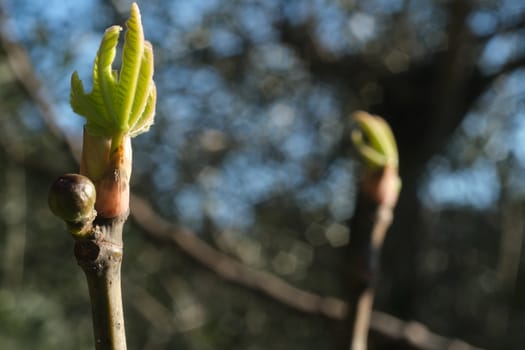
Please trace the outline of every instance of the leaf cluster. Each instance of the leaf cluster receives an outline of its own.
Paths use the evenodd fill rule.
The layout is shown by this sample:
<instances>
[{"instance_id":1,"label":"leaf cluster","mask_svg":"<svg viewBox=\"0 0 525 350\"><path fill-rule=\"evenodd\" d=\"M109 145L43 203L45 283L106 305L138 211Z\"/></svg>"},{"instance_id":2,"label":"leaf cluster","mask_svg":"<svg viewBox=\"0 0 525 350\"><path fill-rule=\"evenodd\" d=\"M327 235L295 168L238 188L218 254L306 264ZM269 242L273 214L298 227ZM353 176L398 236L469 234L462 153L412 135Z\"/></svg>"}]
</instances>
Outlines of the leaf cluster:
<instances>
[{"instance_id":1,"label":"leaf cluster","mask_svg":"<svg viewBox=\"0 0 525 350\"><path fill-rule=\"evenodd\" d=\"M121 71L113 70L112 65L115 58L119 35L122 28L116 25L108 28L103 37L94 62L93 73L93 88L90 93L86 93L83 84L76 71L72 74L70 102L74 111L86 118L86 129L90 134L119 140L124 134L133 137L148 130L153 123L156 99L156 88L153 79L154 70L152 45L145 40L138 6L133 2L130 19L126 22L127 28L123 50Z\"/></svg>"}]
</instances>

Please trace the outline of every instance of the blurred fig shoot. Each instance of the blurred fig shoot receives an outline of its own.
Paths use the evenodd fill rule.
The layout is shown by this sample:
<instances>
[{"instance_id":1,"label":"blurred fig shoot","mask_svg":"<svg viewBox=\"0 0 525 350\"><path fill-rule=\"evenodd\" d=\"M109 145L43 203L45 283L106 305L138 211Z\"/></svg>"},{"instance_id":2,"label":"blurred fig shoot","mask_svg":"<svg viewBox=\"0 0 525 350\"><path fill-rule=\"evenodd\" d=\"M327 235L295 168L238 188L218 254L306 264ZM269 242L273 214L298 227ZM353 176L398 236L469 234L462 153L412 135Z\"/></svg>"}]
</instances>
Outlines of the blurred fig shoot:
<instances>
[{"instance_id":1,"label":"blurred fig shoot","mask_svg":"<svg viewBox=\"0 0 525 350\"><path fill-rule=\"evenodd\" d=\"M376 284L379 272L381 248L388 229L393 219L393 210L397 202L401 186L401 181L398 173L399 159L396 141L388 123L382 118L363 111L357 111L352 114L350 120L352 127L350 136L355 150L358 155L362 166L357 201L353 216L349 223L349 230L353 234L349 245L345 265L346 272L343 284L347 289L349 311L347 317L338 329L339 335L338 349L366 350Z\"/></svg>"},{"instance_id":2,"label":"blurred fig shoot","mask_svg":"<svg viewBox=\"0 0 525 350\"><path fill-rule=\"evenodd\" d=\"M352 114L351 121L354 125L351 133L351 137L354 147L357 151L364 166L364 172L362 182L362 190L366 192L368 196L379 204L386 205L391 207L395 206L401 187L401 181L398 174L399 160L397 145L393 133L386 121L381 117L369 114L363 111L357 111Z\"/></svg>"}]
</instances>

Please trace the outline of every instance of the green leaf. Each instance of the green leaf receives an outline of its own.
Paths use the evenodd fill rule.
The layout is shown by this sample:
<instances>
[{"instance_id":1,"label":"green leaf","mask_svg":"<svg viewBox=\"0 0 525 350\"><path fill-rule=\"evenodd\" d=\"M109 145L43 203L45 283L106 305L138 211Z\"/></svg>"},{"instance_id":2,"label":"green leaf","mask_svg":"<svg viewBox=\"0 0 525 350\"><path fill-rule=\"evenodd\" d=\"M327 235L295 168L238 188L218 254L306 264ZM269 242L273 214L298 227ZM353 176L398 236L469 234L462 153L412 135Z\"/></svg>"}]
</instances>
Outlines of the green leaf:
<instances>
[{"instance_id":1,"label":"green leaf","mask_svg":"<svg viewBox=\"0 0 525 350\"><path fill-rule=\"evenodd\" d=\"M130 136L133 137L142 133L148 131L154 120L156 100L156 86L152 81L150 88L150 93L149 93L146 105L140 117L132 127L131 129Z\"/></svg>"},{"instance_id":2,"label":"green leaf","mask_svg":"<svg viewBox=\"0 0 525 350\"><path fill-rule=\"evenodd\" d=\"M396 142L393 134L389 126L383 118L371 115L365 112L359 111L354 113L352 117L357 127L353 130L351 135L354 145L368 166L376 168L382 168L386 166L398 166L398 152Z\"/></svg>"},{"instance_id":3,"label":"green leaf","mask_svg":"<svg viewBox=\"0 0 525 350\"><path fill-rule=\"evenodd\" d=\"M121 26L113 26L107 29L103 37L94 62L93 75L93 89L88 95L84 90L83 85L76 72L72 74L70 102L74 111L86 118L86 131L94 135L104 136L112 138L115 148L125 134L135 136L148 130L153 121L155 111L156 93L153 78L154 69L152 44L144 40L141 18L138 6L134 2L131 7L131 14L127 26L122 57L122 64L120 72L111 68L115 58Z\"/></svg>"},{"instance_id":4,"label":"green leaf","mask_svg":"<svg viewBox=\"0 0 525 350\"><path fill-rule=\"evenodd\" d=\"M98 108L100 112L106 120L107 123L112 124L116 128L122 129L122 125L118 124L118 116L115 108L114 95L115 95L116 81L112 67L112 64L115 58L119 35L122 28L119 26L112 26L106 30L95 60L93 74L93 89L91 96L93 103L99 104ZM103 106L99 103L102 102Z\"/></svg>"},{"instance_id":5,"label":"green leaf","mask_svg":"<svg viewBox=\"0 0 525 350\"><path fill-rule=\"evenodd\" d=\"M131 113L128 123L129 128L132 129L136 122L142 115L148 101L151 91L151 83L154 69L153 64L153 52L151 44L146 41L144 46L143 59L142 59L137 82L137 88L135 92Z\"/></svg>"},{"instance_id":6,"label":"green leaf","mask_svg":"<svg viewBox=\"0 0 525 350\"><path fill-rule=\"evenodd\" d=\"M122 60L122 67L120 72L117 96L117 103L120 108L120 116L122 124L129 128L128 122L131 116L132 107L137 90L147 89L150 83L137 89L141 67L142 59L144 55L144 38L139 10L137 5L133 4L131 10L131 14L129 19L126 23L127 29L123 51Z\"/></svg>"},{"instance_id":7,"label":"green leaf","mask_svg":"<svg viewBox=\"0 0 525 350\"><path fill-rule=\"evenodd\" d=\"M385 155L380 152L375 148L368 145L363 136L362 132L357 130L353 130L352 135L351 134L354 145L358 150L360 154L368 163L373 164L378 167L383 166L387 163L387 159Z\"/></svg>"}]
</instances>

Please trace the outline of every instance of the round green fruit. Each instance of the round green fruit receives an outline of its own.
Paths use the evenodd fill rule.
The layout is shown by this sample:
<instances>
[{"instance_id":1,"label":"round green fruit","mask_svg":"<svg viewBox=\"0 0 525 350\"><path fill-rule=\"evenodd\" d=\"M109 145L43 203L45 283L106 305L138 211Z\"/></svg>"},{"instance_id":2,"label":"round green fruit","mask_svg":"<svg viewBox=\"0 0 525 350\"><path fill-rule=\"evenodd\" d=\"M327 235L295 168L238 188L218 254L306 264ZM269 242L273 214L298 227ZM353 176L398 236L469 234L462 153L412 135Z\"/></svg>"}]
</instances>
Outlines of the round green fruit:
<instances>
[{"instance_id":1,"label":"round green fruit","mask_svg":"<svg viewBox=\"0 0 525 350\"><path fill-rule=\"evenodd\" d=\"M96 199L96 192L95 187L89 178L78 174L65 174L57 179L53 184L50 189L48 200L49 207L54 214L64 220L71 223L82 223L93 219L95 214L94 207Z\"/></svg>"}]
</instances>

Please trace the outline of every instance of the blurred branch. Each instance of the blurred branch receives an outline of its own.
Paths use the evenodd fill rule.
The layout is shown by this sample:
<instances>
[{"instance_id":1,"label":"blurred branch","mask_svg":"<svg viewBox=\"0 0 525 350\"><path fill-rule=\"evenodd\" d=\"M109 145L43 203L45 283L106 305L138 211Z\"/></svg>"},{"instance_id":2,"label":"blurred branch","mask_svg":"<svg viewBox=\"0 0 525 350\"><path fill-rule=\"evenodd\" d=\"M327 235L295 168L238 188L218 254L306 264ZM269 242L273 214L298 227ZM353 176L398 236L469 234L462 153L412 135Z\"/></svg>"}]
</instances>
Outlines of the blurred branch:
<instances>
[{"instance_id":1,"label":"blurred branch","mask_svg":"<svg viewBox=\"0 0 525 350\"><path fill-rule=\"evenodd\" d=\"M514 193L509 184L512 181L509 174L511 170L516 167L516 158L512 155L498 165L499 180L502 185L500 200L500 225L499 252L497 257L496 274L498 278L500 295L508 300L512 300L514 294L517 294L517 284L519 277L520 265L522 256L523 244L523 236L525 228L525 221L523 216L523 212L525 208L523 201ZM506 301L498 311L499 313L498 318L499 322L492 327L494 334L500 337L507 333L511 324L511 320L514 303Z\"/></svg>"},{"instance_id":2,"label":"blurred branch","mask_svg":"<svg viewBox=\"0 0 525 350\"><path fill-rule=\"evenodd\" d=\"M525 225L524 219L522 214L524 211L524 205L519 201L506 199L501 205L503 208L502 213L500 251L497 266L497 274L501 282L502 287L505 293L511 294L514 292L519 271L522 252L523 233Z\"/></svg>"},{"instance_id":3,"label":"blurred branch","mask_svg":"<svg viewBox=\"0 0 525 350\"><path fill-rule=\"evenodd\" d=\"M340 320L347 315L348 305L343 301L336 298L323 296L297 288L280 278L270 273L252 268L215 249L200 239L192 232L186 228L174 224L159 216L147 201L136 195L131 196L131 214L133 219L144 231L147 235L160 242L173 244L194 259L226 280L254 290L300 312L321 315L334 320ZM371 331L389 339L403 342L412 349L432 350L445 349L470 350L480 349L461 341L440 336L429 331L423 324L416 322L405 322L385 313L373 310L371 320Z\"/></svg>"},{"instance_id":4,"label":"blurred branch","mask_svg":"<svg viewBox=\"0 0 525 350\"><path fill-rule=\"evenodd\" d=\"M347 311L345 303L334 298L324 297L296 288L274 275L267 272L255 269L243 264L212 247L200 239L187 228L175 225L165 220L158 215L147 201L133 194L131 200L131 214L135 222L151 237L161 242L174 244L185 253L226 280L239 284L262 293L299 311L314 314L320 314L335 319L342 319Z\"/></svg>"},{"instance_id":5,"label":"blurred branch","mask_svg":"<svg viewBox=\"0 0 525 350\"><path fill-rule=\"evenodd\" d=\"M24 47L16 40L12 29L8 27L2 3L0 0L0 22L2 26L0 29L0 45L5 52L7 61L13 73L20 84L31 100L33 100L36 107L40 113L50 131L60 143L65 143L69 148L74 150L74 156L79 152L73 147L74 143L65 136L55 122L55 118L56 112L52 103L50 103L50 99L34 71L28 54Z\"/></svg>"},{"instance_id":6,"label":"blurred branch","mask_svg":"<svg viewBox=\"0 0 525 350\"><path fill-rule=\"evenodd\" d=\"M64 136L54 121L56 113L51 103L49 103L49 98L46 96L39 79L33 70L33 66L24 47L16 41L9 39L5 32L7 30L11 31L10 28L6 28L7 25L1 1L0 4L0 22L4 26L0 32L0 43L6 54L7 62L13 73L20 84L38 109L42 117L46 123L49 129L60 142L69 141Z\"/></svg>"},{"instance_id":7,"label":"blurred branch","mask_svg":"<svg viewBox=\"0 0 525 350\"><path fill-rule=\"evenodd\" d=\"M11 161L5 162L3 170L5 175L4 193L1 198L3 204L0 208L0 214L3 218L4 224L5 239L3 243L3 284L11 288L19 286L23 279L25 264L25 257L27 234L27 217L28 213L27 202L28 197L26 180L27 176L27 169L15 161ZM25 159L22 153L22 160Z\"/></svg>"}]
</instances>

